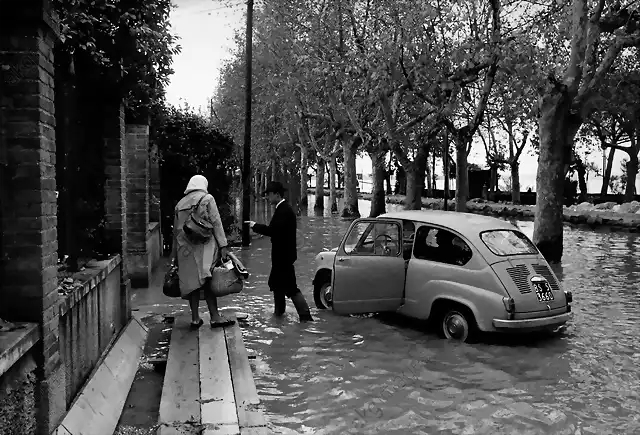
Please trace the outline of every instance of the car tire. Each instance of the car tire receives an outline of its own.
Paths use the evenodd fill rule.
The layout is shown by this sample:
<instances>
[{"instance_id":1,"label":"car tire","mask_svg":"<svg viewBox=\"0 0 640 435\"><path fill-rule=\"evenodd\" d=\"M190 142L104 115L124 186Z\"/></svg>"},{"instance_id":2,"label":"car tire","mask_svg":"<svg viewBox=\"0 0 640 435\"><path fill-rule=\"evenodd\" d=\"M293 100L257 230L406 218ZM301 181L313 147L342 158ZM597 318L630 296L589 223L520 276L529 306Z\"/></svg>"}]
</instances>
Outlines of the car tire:
<instances>
[{"instance_id":1,"label":"car tire","mask_svg":"<svg viewBox=\"0 0 640 435\"><path fill-rule=\"evenodd\" d=\"M459 341L469 343L474 341L478 331L475 319L472 312L466 307L457 304L448 306L444 309L440 317L437 325L439 335L443 338L454 341Z\"/></svg>"},{"instance_id":2,"label":"car tire","mask_svg":"<svg viewBox=\"0 0 640 435\"><path fill-rule=\"evenodd\" d=\"M331 309L332 305L331 281L327 280L319 283L314 286L314 299L317 309Z\"/></svg>"}]
</instances>

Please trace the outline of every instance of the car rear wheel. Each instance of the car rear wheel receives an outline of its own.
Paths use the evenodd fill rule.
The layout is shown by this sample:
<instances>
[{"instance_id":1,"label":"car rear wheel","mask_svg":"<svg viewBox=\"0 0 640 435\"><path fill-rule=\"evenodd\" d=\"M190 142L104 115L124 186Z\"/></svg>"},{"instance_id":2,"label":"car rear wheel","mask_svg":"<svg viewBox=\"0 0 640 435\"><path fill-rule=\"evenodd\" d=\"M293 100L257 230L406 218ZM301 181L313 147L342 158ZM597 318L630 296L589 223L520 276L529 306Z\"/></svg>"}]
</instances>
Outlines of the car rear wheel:
<instances>
[{"instance_id":1,"label":"car rear wheel","mask_svg":"<svg viewBox=\"0 0 640 435\"><path fill-rule=\"evenodd\" d=\"M446 308L440 318L439 327L439 333L443 338L463 342L470 342L475 338L477 327L472 313L466 307L454 305Z\"/></svg>"},{"instance_id":2,"label":"car rear wheel","mask_svg":"<svg viewBox=\"0 0 640 435\"><path fill-rule=\"evenodd\" d=\"M316 285L314 289L314 300L317 308L322 309L328 309L332 307L332 289L330 281L325 281Z\"/></svg>"}]
</instances>

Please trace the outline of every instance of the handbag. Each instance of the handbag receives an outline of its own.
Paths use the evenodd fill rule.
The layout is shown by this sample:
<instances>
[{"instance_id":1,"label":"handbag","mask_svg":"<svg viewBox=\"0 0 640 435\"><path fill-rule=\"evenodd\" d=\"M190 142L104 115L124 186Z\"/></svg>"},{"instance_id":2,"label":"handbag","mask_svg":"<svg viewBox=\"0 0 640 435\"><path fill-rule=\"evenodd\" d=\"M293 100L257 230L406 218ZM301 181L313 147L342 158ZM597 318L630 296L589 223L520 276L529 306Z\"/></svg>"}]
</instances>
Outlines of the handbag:
<instances>
[{"instance_id":1,"label":"handbag","mask_svg":"<svg viewBox=\"0 0 640 435\"><path fill-rule=\"evenodd\" d=\"M165 296L176 298L181 296L180 289L180 283L177 266L170 266L169 270L166 272L164 280L163 288L163 292Z\"/></svg>"},{"instance_id":2,"label":"handbag","mask_svg":"<svg viewBox=\"0 0 640 435\"><path fill-rule=\"evenodd\" d=\"M214 264L211 271L212 276L211 281L211 290L215 297L223 297L232 294L240 293L243 289L244 281L248 276L248 272L244 268L241 263L238 265L239 261L231 252L227 261L219 261Z\"/></svg>"},{"instance_id":3,"label":"handbag","mask_svg":"<svg viewBox=\"0 0 640 435\"><path fill-rule=\"evenodd\" d=\"M212 228L204 224L199 217L199 208L202 201L207 195L207 193L200 198L195 207L192 208L188 217L183 224L183 232L189 241L194 244L205 244L212 238Z\"/></svg>"}]
</instances>

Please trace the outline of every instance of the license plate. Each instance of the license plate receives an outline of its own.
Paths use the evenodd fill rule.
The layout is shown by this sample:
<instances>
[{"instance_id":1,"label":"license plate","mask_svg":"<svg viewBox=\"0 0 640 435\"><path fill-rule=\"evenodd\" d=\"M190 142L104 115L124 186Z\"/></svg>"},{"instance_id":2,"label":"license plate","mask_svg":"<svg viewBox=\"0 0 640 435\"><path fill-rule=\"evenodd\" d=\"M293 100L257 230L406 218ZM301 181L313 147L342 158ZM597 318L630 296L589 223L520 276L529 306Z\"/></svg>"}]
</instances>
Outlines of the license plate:
<instances>
[{"instance_id":1,"label":"license plate","mask_svg":"<svg viewBox=\"0 0 640 435\"><path fill-rule=\"evenodd\" d=\"M552 290L547 282L534 282L533 285L535 289L536 295L540 302L548 302L554 300L554 296Z\"/></svg>"}]
</instances>

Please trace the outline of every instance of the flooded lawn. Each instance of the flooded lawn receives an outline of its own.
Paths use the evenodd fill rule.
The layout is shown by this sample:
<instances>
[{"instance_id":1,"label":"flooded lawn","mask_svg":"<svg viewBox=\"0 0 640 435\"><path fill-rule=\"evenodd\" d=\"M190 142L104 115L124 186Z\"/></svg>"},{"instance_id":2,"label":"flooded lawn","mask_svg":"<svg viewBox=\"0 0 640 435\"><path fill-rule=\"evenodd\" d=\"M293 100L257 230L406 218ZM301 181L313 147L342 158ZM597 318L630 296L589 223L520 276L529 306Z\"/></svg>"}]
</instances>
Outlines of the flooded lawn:
<instances>
[{"instance_id":1,"label":"flooded lawn","mask_svg":"<svg viewBox=\"0 0 640 435\"><path fill-rule=\"evenodd\" d=\"M453 343L438 339L433 333L390 319L338 316L327 310L314 310L315 323L299 324L293 305L288 301L288 316L279 320L272 318L272 298L267 286L270 244L268 239L256 240L248 250L237 250L252 275L244 293L224 300L221 305L251 314L243 329L246 346L254 358L256 383L272 432L279 434L580 434L640 434L639 399L640 352L637 342L640 331L640 266L637 260L640 250L640 238L632 234L596 232L565 228L565 261L556 270L566 289L574 292L574 318L560 336L542 340L520 339L471 345ZM350 222L333 216L308 216L300 218L299 259L296 264L298 283L312 306L313 257L324 248L336 247ZM180 307L154 306L141 295L137 300L149 309L165 313ZM517 223L531 237L533 222ZM368 215L368 201L360 201L360 213ZM259 221L267 218L264 212L259 212Z\"/></svg>"}]
</instances>

